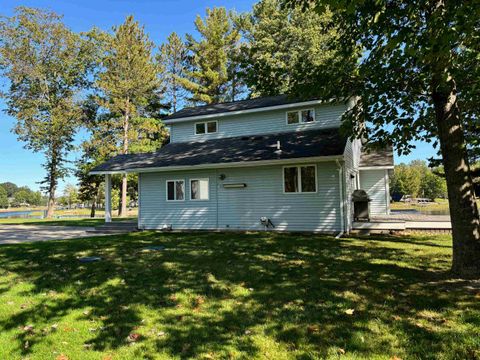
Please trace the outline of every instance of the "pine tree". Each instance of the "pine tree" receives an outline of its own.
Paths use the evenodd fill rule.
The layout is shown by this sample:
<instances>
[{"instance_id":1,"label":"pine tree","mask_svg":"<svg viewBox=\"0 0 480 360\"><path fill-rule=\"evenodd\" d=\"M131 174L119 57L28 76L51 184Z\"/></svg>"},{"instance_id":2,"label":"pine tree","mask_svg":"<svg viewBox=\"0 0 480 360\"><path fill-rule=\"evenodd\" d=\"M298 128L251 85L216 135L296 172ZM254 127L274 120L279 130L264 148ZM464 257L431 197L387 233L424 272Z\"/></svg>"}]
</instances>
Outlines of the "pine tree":
<instances>
[{"instance_id":1,"label":"pine tree","mask_svg":"<svg viewBox=\"0 0 480 360\"><path fill-rule=\"evenodd\" d=\"M185 76L187 64L187 49L182 39L174 32L167 37L167 42L160 47L160 52L157 57L158 61L164 69L163 81L166 98L170 104L170 109L174 112L176 112L180 103L181 104L186 95L185 89L181 86L180 79Z\"/></svg>"},{"instance_id":2,"label":"pine tree","mask_svg":"<svg viewBox=\"0 0 480 360\"><path fill-rule=\"evenodd\" d=\"M299 9L282 8L280 0L262 0L254 6L253 12L247 20L245 35L249 45L244 47L242 66L245 80L252 92L253 96L266 96L291 93L297 81L308 86L310 76L309 72L315 69L320 65L335 59L335 51L329 49L329 45L337 36L337 30L332 23L332 14L327 12L319 14L312 10L304 12Z\"/></svg>"},{"instance_id":3,"label":"pine tree","mask_svg":"<svg viewBox=\"0 0 480 360\"><path fill-rule=\"evenodd\" d=\"M138 115L139 109L148 107L153 103L158 104L160 88L159 74L160 70L152 55L153 45L144 30L132 16L128 16L123 24L114 28L114 36L107 36L104 57L102 63L104 69L99 75L97 85L101 92L100 105L109 111L110 115L106 124L118 148L118 152L125 154L129 153L130 147L130 136L132 121ZM126 216L127 200L127 176L124 175L122 181L121 207L119 211L120 216Z\"/></svg>"},{"instance_id":4,"label":"pine tree","mask_svg":"<svg viewBox=\"0 0 480 360\"><path fill-rule=\"evenodd\" d=\"M61 17L54 13L20 6L16 11L16 16L0 19L0 69L5 77L10 81L9 88L3 95L6 99L7 113L17 120L14 130L20 140L25 142L25 147L35 152L43 152L46 160L43 166L47 173L43 183L43 188L49 195L47 217L51 217L54 211L55 195L58 183L70 170L66 167L68 152L73 149L73 141L78 125L78 119L81 115L81 108L78 101L83 90L89 86L89 76L95 65L96 47L87 37L71 32L61 21Z\"/></svg>"},{"instance_id":5,"label":"pine tree","mask_svg":"<svg viewBox=\"0 0 480 360\"><path fill-rule=\"evenodd\" d=\"M191 35L187 34L187 47L189 51L189 67L185 77L181 79L182 84L192 95L190 99L193 103L204 103L208 104L212 103L221 102L230 99L227 92L229 81L230 81L228 68L229 64L229 56L235 46L237 46L241 36L239 30L235 28L232 19L232 15L227 12L225 8L219 8L207 9L206 16L204 20L199 16L195 19L195 27L201 37L198 41Z\"/></svg>"}]
</instances>

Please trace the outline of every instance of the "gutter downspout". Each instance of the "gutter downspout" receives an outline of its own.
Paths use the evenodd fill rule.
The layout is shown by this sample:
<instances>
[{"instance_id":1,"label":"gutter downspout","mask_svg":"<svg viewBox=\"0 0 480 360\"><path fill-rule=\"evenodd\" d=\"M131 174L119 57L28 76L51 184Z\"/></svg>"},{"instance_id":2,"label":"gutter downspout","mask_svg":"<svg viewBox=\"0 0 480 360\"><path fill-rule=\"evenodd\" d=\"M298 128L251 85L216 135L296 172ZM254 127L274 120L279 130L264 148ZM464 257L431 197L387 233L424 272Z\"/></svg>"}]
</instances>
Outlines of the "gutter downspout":
<instances>
[{"instance_id":1,"label":"gutter downspout","mask_svg":"<svg viewBox=\"0 0 480 360\"><path fill-rule=\"evenodd\" d=\"M345 229L345 221L344 216L345 218L344 210L345 204L344 200L343 183L342 174L343 176L343 165L337 160L336 159L336 163L338 167L339 185L340 208L340 216L342 229L341 230L335 237L335 238L339 238L344 235Z\"/></svg>"}]
</instances>

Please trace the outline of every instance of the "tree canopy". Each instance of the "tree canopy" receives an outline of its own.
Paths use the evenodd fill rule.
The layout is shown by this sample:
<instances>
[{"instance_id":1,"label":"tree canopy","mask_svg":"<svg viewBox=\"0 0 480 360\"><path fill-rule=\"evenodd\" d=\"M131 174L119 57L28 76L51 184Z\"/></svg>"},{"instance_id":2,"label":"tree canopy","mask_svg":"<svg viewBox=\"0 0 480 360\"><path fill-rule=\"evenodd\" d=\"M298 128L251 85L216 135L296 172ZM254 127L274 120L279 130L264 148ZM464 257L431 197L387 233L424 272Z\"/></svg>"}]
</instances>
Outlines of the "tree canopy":
<instances>
[{"instance_id":1,"label":"tree canopy","mask_svg":"<svg viewBox=\"0 0 480 360\"><path fill-rule=\"evenodd\" d=\"M102 59L102 70L99 74L96 85L100 92L98 104L108 112L101 114L100 122L96 124L101 130L101 134L108 134L111 141L110 145L117 153L126 154L131 151L131 140L135 139L142 143L151 143L151 137L159 137L161 126L158 120L151 118L151 114L157 113L162 106L160 102L162 95L159 75L160 69L154 58L153 51L154 45L144 30L132 16L128 16L123 24L113 29L114 35L106 34L104 42L104 53ZM122 205L120 209L120 215L126 215L127 199L127 178L125 174L122 183ZM150 134L144 137L139 136L141 132Z\"/></svg>"},{"instance_id":2,"label":"tree canopy","mask_svg":"<svg viewBox=\"0 0 480 360\"><path fill-rule=\"evenodd\" d=\"M229 12L223 7L207 9L205 20L198 15L194 23L194 25L201 38L197 39L192 35L187 33L187 47L189 51L188 59L189 67L181 81L184 88L189 91L191 95L189 100L194 103L207 104L231 100L227 91L231 78L229 78L229 56L237 45L241 37L240 32L234 24L234 14Z\"/></svg>"},{"instance_id":3,"label":"tree canopy","mask_svg":"<svg viewBox=\"0 0 480 360\"><path fill-rule=\"evenodd\" d=\"M50 195L47 216L52 216L56 189L59 180L69 172L66 166L67 155L73 148L73 139L79 124L78 119L81 115L81 109L78 103L78 99L82 91L89 86L89 76L95 64L95 48L86 36L72 32L61 22L61 17L51 12L32 8L18 7L14 16L0 20L0 70L10 83L4 95L6 99L7 113L16 119L16 124L13 130L20 140L24 142L27 149L45 154L45 162L43 166L47 173L43 181L44 187Z\"/></svg>"},{"instance_id":4,"label":"tree canopy","mask_svg":"<svg viewBox=\"0 0 480 360\"><path fill-rule=\"evenodd\" d=\"M301 87L318 86L310 82L315 80L315 73L322 65L329 64L340 58L336 54L338 50L330 46L334 42L338 41L338 30L333 21L333 14L328 11L319 14L313 10L301 11L303 9L282 7L281 0L263 0L254 5L252 13L247 16L244 27L246 43L242 65L243 74L253 96L266 96L284 94L289 94Z\"/></svg>"},{"instance_id":5,"label":"tree canopy","mask_svg":"<svg viewBox=\"0 0 480 360\"><path fill-rule=\"evenodd\" d=\"M345 128L355 137L363 137L372 144L383 145L394 143L399 154L408 154L414 146L412 142L418 140L438 144L447 181L454 245L452 270L459 275L480 275L480 219L475 197L468 150L469 142L468 132L480 117L480 87L477 82L480 77L480 7L478 1L436 1L414 0L407 3L391 0L384 1L314 0L284 0L291 5L300 5L304 10L314 6L318 13L333 12L335 22L341 30L339 41L331 43L347 61L358 54L358 61L352 69L350 61L338 62L330 69L331 63L317 69L318 78L313 81L317 86L299 87L297 92L304 96L335 97L356 97L357 103L345 116Z\"/></svg>"},{"instance_id":6,"label":"tree canopy","mask_svg":"<svg viewBox=\"0 0 480 360\"><path fill-rule=\"evenodd\" d=\"M160 50L156 60L160 63L164 72L162 78L165 92L171 112L176 112L178 108L183 102L187 94L181 84L181 80L185 75L187 67L187 49L184 42L177 33L173 32L168 37L166 42L160 46Z\"/></svg>"}]
</instances>

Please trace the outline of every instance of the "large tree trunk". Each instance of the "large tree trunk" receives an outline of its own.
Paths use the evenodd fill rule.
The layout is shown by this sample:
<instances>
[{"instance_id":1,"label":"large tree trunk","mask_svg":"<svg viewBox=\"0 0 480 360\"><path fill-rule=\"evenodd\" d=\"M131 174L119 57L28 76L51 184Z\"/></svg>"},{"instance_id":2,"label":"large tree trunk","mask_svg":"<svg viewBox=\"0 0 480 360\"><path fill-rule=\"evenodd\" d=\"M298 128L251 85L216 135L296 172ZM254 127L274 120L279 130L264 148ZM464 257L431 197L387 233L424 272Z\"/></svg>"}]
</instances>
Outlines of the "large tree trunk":
<instances>
[{"instance_id":1,"label":"large tree trunk","mask_svg":"<svg viewBox=\"0 0 480 360\"><path fill-rule=\"evenodd\" d=\"M466 147L466 143L456 96L456 84L451 78L448 83L443 86L439 86L440 82L434 82L432 94L435 110L438 133L448 189L449 205L452 225L453 245L453 251L452 272L463 277L480 276L480 226L479 213L474 194L474 189Z\"/></svg>"},{"instance_id":2,"label":"large tree trunk","mask_svg":"<svg viewBox=\"0 0 480 360\"><path fill-rule=\"evenodd\" d=\"M127 216L127 190L128 186L127 181L127 174L123 174L122 182L121 197L121 205L119 211L119 217L123 217ZM129 99L127 99L126 104L126 108L124 122L123 148L123 154L128 154L129 140L128 142L129 120Z\"/></svg>"},{"instance_id":3,"label":"large tree trunk","mask_svg":"<svg viewBox=\"0 0 480 360\"><path fill-rule=\"evenodd\" d=\"M52 218L54 213L55 197L55 190L54 188L50 188L49 192L49 196L47 205L47 209L46 218Z\"/></svg>"},{"instance_id":4,"label":"large tree trunk","mask_svg":"<svg viewBox=\"0 0 480 360\"><path fill-rule=\"evenodd\" d=\"M57 177L58 155L57 148L54 143L51 148L51 153L46 156L50 157L47 161L46 167L48 172L46 182L48 185L48 197L46 218L52 218L54 213L55 201L55 195L57 184Z\"/></svg>"}]
</instances>

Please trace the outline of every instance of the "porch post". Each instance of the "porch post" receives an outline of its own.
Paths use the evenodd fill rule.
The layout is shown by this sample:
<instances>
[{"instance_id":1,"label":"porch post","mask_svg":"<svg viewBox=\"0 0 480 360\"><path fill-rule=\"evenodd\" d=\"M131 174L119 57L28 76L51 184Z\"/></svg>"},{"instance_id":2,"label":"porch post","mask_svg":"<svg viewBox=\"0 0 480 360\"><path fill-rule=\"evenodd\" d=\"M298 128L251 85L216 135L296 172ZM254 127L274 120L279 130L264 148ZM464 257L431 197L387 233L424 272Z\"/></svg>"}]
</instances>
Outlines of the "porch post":
<instances>
[{"instance_id":1,"label":"porch post","mask_svg":"<svg viewBox=\"0 0 480 360\"><path fill-rule=\"evenodd\" d=\"M112 188L111 179L111 175L106 173L105 178L105 222L108 223L112 221L111 202L111 192Z\"/></svg>"}]
</instances>

